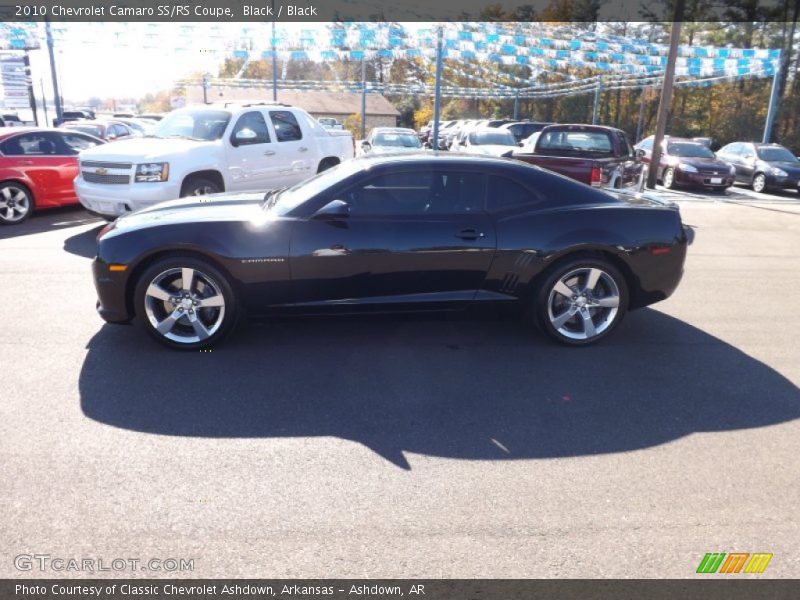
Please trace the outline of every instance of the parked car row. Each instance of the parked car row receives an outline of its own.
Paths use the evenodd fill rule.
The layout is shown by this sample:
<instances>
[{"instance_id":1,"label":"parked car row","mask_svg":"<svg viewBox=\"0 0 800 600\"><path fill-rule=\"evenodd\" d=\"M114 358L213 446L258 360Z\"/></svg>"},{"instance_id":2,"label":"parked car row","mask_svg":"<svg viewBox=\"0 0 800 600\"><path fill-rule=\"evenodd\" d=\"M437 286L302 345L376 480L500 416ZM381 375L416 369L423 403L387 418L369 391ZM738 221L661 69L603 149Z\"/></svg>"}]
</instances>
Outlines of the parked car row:
<instances>
[{"instance_id":1,"label":"parked car row","mask_svg":"<svg viewBox=\"0 0 800 600\"><path fill-rule=\"evenodd\" d=\"M800 160L788 149L778 144L767 144L752 142L734 142L726 145L714 154L704 140L673 137L666 137L662 143L661 156L657 170L657 180L669 189L677 187L702 187L714 190L724 190L736 183L748 184L755 192L768 192L778 190L800 190ZM652 154L654 138L650 136L635 146L644 153L644 159L649 165Z\"/></svg>"}]
</instances>

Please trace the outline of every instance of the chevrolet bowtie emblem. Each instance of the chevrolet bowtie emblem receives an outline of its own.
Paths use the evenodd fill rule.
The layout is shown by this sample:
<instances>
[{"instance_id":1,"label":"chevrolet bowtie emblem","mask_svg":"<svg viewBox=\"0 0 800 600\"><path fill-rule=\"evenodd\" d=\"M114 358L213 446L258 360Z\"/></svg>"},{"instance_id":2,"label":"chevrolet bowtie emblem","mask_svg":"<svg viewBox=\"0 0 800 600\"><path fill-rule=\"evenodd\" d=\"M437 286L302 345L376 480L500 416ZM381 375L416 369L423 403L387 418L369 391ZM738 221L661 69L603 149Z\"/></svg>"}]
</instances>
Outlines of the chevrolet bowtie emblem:
<instances>
[{"instance_id":1,"label":"chevrolet bowtie emblem","mask_svg":"<svg viewBox=\"0 0 800 600\"><path fill-rule=\"evenodd\" d=\"M96 175L105 175L108 173L107 169L103 168L97 168L95 172Z\"/></svg>"}]
</instances>

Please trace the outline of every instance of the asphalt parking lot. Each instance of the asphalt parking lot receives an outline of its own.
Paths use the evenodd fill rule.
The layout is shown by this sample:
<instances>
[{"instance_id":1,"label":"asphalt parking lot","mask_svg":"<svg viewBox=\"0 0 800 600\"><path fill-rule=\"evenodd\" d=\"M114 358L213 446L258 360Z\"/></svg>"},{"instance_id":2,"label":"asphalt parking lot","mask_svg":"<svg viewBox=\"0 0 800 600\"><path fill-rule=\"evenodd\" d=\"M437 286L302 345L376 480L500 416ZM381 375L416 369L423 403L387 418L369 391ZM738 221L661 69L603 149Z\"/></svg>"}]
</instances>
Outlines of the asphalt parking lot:
<instances>
[{"instance_id":1,"label":"asphalt parking lot","mask_svg":"<svg viewBox=\"0 0 800 600\"><path fill-rule=\"evenodd\" d=\"M13 558L20 554L106 558L192 558L196 577L692 577L705 552L771 552L775 556L762 577L796 577L800 570L797 458L800 452L800 351L796 291L800 285L800 198L795 194L768 196L737 188L728 194L697 197L671 192L696 234L681 286L670 300L629 315L612 338L592 348L557 348L513 320L448 318L313 319L249 326L213 352L190 354L165 350L135 328L105 325L96 314L89 265L99 221L76 208L38 216L19 226L0 229L0 298L4 311L0 337L0 505L0 577L55 576L59 573L16 570Z\"/></svg>"}]
</instances>

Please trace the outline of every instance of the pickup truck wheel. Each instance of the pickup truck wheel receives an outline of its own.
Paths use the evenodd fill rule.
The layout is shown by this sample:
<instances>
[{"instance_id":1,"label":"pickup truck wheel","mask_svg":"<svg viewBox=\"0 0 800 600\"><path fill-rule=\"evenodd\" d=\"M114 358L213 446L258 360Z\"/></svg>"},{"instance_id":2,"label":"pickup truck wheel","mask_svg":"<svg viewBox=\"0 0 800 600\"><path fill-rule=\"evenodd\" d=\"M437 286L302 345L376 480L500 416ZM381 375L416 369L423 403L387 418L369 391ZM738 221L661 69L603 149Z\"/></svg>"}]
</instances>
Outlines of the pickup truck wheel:
<instances>
[{"instance_id":1,"label":"pickup truck wheel","mask_svg":"<svg viewBox=\"0 0 800 600\"><path fill-rule=\"evenodd\" d=\"M670 189L675 189L675 177L673 168L667 168L663 173L662 178L663 184L665 188Z\"/></svg>"},{"instance_id":2,"label":"pickup truck wheel","mask_svg":"<svg viewBox=\"0 0 800 600\"><path fill-rule=\"evenodd\" d=\"M627 310L628 302L628 288L625 280L619 270L605 260L582 257L555 266L539 288L533 309L538 326L552 338L565 345L577 346L591 344L608 335L619 323Z\"/></svg>"},{"instance_id":3,"label":"pickup truck wheel","mask_svg":"<svg viewBox=\"0 0 800 600\"><path fill-rule=\"evenodd\" d=\"M0 225L21 223L29 217L33 211L33 199L31 194L26 187L15 182L7 182L0 184Z\"/></svg>"},{"instance_id":4,"label":"pickup truck wheel","mask_svg":"<svg viewBox=\"0 0 800 600\"><path fill-rule=\"evenodd\" d=\"M163 344L176 349L196 350L214 345L232 330L235 325L238 312L234 291L224 274L204 260L186 256L172 256L154 263L143 273L137 282L134 293L134 300L137 318L151 336Z\"/></svg>"},{"instance_id":5,"label":"pickup truck wheel","mask_svg":"<svg viewBox=\"0 0 800 600\"><path fill-rule=\"evenodd\" d=\"M204 177L194 177L189 179L183 184L181 192L181 197L196 196L218 193L222 191L216 182Z\"/></svg>"}]
</instances>

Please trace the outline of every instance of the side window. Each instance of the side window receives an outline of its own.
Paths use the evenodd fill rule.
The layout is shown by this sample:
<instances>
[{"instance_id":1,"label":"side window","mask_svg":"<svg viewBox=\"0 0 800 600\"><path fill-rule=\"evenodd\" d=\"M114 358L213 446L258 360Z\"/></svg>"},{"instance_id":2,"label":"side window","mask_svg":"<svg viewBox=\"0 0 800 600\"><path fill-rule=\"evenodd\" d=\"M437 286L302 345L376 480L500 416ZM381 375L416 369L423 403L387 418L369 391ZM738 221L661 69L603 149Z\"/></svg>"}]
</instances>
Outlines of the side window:
<instances>
[{"instance_id":1,"label":"side window","mask_svg":"<svg viewBox=\"0 0 800 600\"><path fill-rule=\"evenodd\" d=\"M271 141L267 125L263 115L260 111L251 111L241 115L238 120L231 134L231 143L236 146L249 145L267 143Z\"/></svg>"},{"instance_id":2,"label":"side window","mask_svg":"<svg viewBox=\"0 0 800 600\"><path fill-rule=\"evenodd\" d=\"M40 133L32 133L24 135L15 136L6 140L0 147L0 151L7 156L37 156L55 154L55 146L51 140L47 139L45 135Z\"/></svg>"},{"instance_id":3,"label":"side window","mask_svg":"<svg viewBox=\"0 0 800 600\"><path fill-rule=\"evenodd\" d=\"M487 196L488 200L488 208L490 212L495 212L527 204L535 204L539 200L538 196L520 184L503 176L489 175Z\"/></svg>"},{"instance_id":4,"label":"side window","mask_svg":"<svg viewBox=\"0 0 800 600\"><path fill-rule=\"evenodd\" d=\"M302 131L293 113L289 111L270 111L270 117L275 131L277 142L297 141L302 139Z\"/></svg>"},{"instance_id":5,"label":"side window","mask_svg":"<svg viewBox=\"0 0 800 600\"><path fill-rule=\"evenodd\" d=\"M617 132L618 142L619 143L621 152L630 156L634 156L634 151L623 132Z\"/></svg>"},{"instance_id":6,"label":"side window","mask_svg":"<svg viewBox=\"0 0 800 600\"><path fill-rule=\"evenodd\" d=\"M653 146L653 139L651 138L647 138L649 139L643 140L640 144L641 148L647 151L651 151Z\"/></svg>"},{"instance_id":7,"label":"side window","mask_svg":"<svg viewBox=\"0 0 800 600\"><path fill-rule=\"evenodd\" d=\"M342 198L350 204L350 214L354 216L371 216L424 214L430 199L435 190L434 180L436 176L430 170L412 173L396 172L377 175L351 188L344 193Z\"/></svg>"},{"instance_id":8,"label":"side window","mask_svg":"<svg viewBox=\"0 0 800 600\"><path fill-rule=\"evenodd\" d=\"M434 174L431 190L425 208L425 214L459 214L479 211L483 208L485 193L485 175L480 173L458 172L439 172Z\"/></svg>"},{"instance_id":9,"label":"side window","mask_svg":"<svg viewBox=\"0 0 800 600\"><path fill-rule=\"evenodd\" d=\"M60 135L62 143L65 148L63 153L67 155L77 155L80 151L99 145L97 141L85 136L78 134L69 133Z\"/></svg>"}]
</instances>

